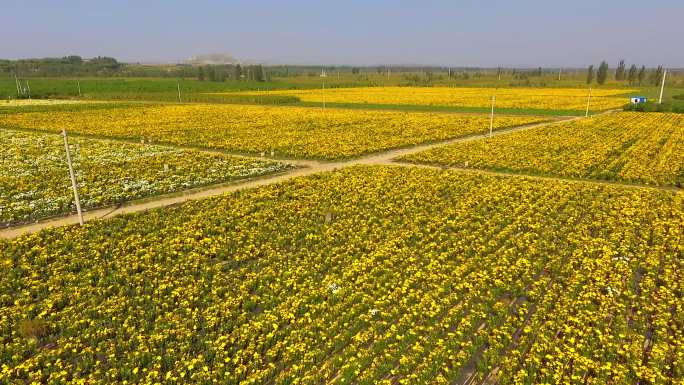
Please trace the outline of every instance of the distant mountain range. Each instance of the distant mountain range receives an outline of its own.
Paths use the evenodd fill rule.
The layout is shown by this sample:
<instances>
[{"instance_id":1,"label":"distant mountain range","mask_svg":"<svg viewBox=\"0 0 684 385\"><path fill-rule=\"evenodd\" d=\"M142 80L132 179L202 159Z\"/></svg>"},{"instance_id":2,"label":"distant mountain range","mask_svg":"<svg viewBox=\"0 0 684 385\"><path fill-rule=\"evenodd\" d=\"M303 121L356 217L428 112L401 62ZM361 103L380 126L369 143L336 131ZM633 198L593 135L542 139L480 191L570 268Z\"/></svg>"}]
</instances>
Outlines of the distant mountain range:
<instances>
[{"instance_id":1,"label":"distant mountain range","mask_svg":"<svg viewBox=\"0 0 684 385\"><path fill-rule=\"evenodd\" d=\"M191 57L187 60L187 63L197 65L211 65L234 64L239 64L242 62L227 54L206 54L204 55L199 55Z\"/></svg>"}]
</instances>

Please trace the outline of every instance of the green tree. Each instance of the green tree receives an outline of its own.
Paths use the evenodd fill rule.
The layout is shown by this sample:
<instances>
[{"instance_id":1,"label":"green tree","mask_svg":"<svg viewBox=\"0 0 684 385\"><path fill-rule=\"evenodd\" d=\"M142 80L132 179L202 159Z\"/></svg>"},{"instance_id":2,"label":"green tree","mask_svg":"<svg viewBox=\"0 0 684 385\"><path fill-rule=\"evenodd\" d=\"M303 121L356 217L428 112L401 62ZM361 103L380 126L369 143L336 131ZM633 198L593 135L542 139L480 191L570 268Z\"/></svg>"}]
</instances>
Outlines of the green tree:
<instances>
[{"instance_id":1,"label":"green tree","mask_svg":"<svg viewBox=\"0 0 684 385\"><path fill-rule=\"evenodd\" d=\"M602 61L598 69L596 77L597 79L597 83L601 85L605 84L606 81L608 77L609 68L608 64L604 61Z\"/></svg>"},{"instance_id":2,"label":"green tree","mask_svg":"<svg viewBox=\"0 0 684 385\"><path fill-rule=\"evenodd\" d=\"M212 81L212 82L216 80L216 74L215 70L212 65L207 65L205 68L205 73L208 81Z\"/></svg>"},{"instance_id":3,"label":"green tree","mask_svg":"<svg viewBox=\"0 0 684 385\"><path fill-rule=\"evenodd\" d=\"M620 81L625 79L626 69L624 60L620 60L616 69L615 76L615 80Z\"/></svg>"},{"instance_id":4,"label":"green tree","mask_svg":"<svg viewBox=\"0 0 684 385\"><path fill-rule=\"evenodd\" d=\"M627 78L630 85L634 85L636 82L638 74L638 70L636 66L637 65L632 64L630 68L628 74Z\"/></svg>"},{"instance_id":5,"label":"green tree","mask_svg":"<svg viewBox=\"0 0 684 385\"><path fill-rule=\"evenodd\" d=\"M218 82L224 82L226 77L226 72L223 66L217 66L215 69L215 80Z\"/></svg>"},{"instance_id":6,"label":"green tree","mask_svg":"<svg viewBox=\"0 0 684 385\"><path fill-rule=\"evenodd\" d=\"M657 86L660 82L662 78L663 74L663 69L662 65L659 65L656 70L657 71L652 72L651 75L650 79L652 84Z\"/></svg>"},{"instance_id":7,"label":"green tree","mask_svg":"<svg viewBox=\"0 0 684 385\"><path fill-rule=\"evenodd\" d=\"M592 84L595 74L594 67L595 66L591 65L588 67L587 74L586 83L588 84Z\"/></svg>"},{"instance_id":8,"label":"green tree","mask_svg":"<svg viewBox=\"0 0 684 385\"><path fill-rule=\"evenodd\" d=\"M72 64L81 65L83 62L82 57L75 55L70 55L72 56L68 56L64 57L64 59L65 63Z\"/></svg>"},{"instance_id":9,"label":"green tree","mask_svg":"<svg viewBox=\"0 0 684 385\"><path fill-rule=\"evenodd\" d=\"M256 81L263 82L264 80L263 68L262 65L255 65L253 69L253 79Z\"/></svg>"},{"instance_id":10,"label":"green tree","mask_svg":"<svg viewBox=\"0 0 684 385\"><path fill-rule=\"evenodd\" d=\"M240 79L241 81L242 73L242 69L240 65L241 64L237 64L234 69L234 79L239 81Z\"/></svg>"},{"instance_id":11,"label":"green tree","mask_svg":"<svg viewBox=\"0 0 684 385\"><path fill-rule=\"evenodd\" d=\"M205 79L204 69L201 67L198 68L198 73L197 77L199 81L204 81Z\"/></svg>"},{"instance_id":12,"label":"green tree","mask_svg":"<svg viewBox=\"0 0 684 385\"><path fill-rule=\"evenodd\" d=\"M637 75L638 81L639 86L641 86L644 81L646 77L646 67L644 66L642 66Z\"/></svg>"}]
</instances>

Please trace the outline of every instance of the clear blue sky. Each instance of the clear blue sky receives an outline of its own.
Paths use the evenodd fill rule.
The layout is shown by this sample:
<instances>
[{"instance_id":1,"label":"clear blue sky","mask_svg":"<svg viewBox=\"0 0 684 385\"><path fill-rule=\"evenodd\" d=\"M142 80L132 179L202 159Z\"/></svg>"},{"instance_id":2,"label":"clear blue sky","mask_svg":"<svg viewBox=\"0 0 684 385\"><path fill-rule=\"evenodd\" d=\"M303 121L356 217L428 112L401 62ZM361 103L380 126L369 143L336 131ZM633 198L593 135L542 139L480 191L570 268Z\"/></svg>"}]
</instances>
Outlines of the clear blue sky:
<instances>
[{"instance_id":1,"label":"clear blue sky","mask_svg":"<svg viewBox=\"0 0 684 385\"><path fill-rule=\"evenodd\" d=\"M557 1L527 0L405 1L399 0L295 1L255 0L251 1L177 0L3 0L0 11L4 31L0 44L0 58L62 56L76 53L86 57L100 55L113 56L125 61L180 61L197 54L227 53L244 60L272 63L349 64L366 65L385 64L434 64L456 66L584 66L605 59L613 66L620 57L630 63L684 67L684 0L577 0Z\"/></svg>"}]
</instances>

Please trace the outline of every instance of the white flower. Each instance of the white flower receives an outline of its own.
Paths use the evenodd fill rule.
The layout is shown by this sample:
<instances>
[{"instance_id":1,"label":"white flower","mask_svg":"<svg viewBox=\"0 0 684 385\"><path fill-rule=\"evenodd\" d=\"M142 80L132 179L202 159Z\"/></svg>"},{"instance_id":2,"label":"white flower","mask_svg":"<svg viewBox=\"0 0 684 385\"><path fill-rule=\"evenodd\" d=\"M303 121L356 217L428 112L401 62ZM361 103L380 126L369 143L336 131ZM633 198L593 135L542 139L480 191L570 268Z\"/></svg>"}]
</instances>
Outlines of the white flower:
<instances>
[{"instance_id":1,"label":"white flower","mask_svg":"<svg viewBox=\"0 0 684 385\"><path fill-rule=\"evenodd\" d=\"M340 288L336 283L332 283L328 285L328 289L333 293L331 294L336 294L340 289Z\"/></svg>"}]
</instances>

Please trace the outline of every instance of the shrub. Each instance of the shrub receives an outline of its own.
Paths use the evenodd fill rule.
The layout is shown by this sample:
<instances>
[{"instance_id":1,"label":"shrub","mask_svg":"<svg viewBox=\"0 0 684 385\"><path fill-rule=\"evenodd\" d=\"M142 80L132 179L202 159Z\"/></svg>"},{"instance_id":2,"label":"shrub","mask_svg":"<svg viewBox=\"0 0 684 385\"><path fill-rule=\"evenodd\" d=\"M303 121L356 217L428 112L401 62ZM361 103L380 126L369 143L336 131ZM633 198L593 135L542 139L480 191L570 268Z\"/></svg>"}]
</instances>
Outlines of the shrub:
<instances>
[{"instance_id":1,"label":"shrub","mask_svg":"<svg viewBox=\"0 0 684 385\"><path fill-rule=\"evenodd\" d=\"M684 107L667 102L661 104L653 102L645 102L647 103L632 104L632 103L625 105L624 110L627 111L650 112L665 112L684 113Z\"/></svg>"}]
</instances>

